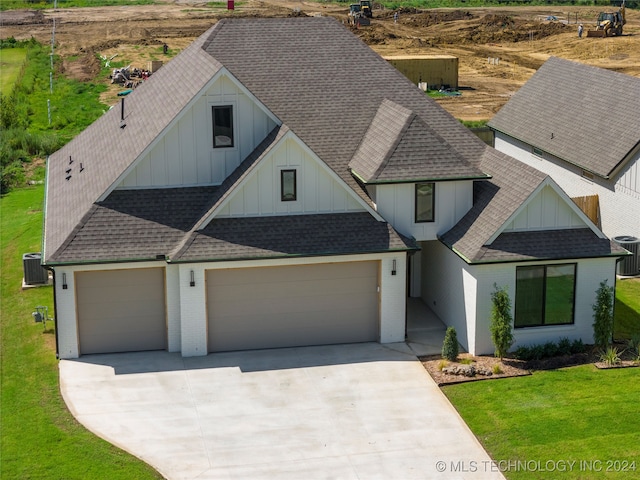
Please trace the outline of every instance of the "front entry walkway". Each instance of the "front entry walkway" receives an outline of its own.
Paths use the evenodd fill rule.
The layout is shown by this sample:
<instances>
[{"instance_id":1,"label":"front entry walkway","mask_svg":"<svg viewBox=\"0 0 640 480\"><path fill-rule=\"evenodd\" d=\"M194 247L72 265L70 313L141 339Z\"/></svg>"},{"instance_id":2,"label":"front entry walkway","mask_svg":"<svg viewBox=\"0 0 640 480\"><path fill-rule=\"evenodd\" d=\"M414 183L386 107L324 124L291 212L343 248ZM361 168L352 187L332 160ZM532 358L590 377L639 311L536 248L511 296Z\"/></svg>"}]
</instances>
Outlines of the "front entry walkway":
<instances>
[{"instance_id":1,"label":"front entry walkway","mask_svg":"<svg viewBox=\"0 0 640 480\"><path fill-rule=\"evenodd\" d=\"M407 343L416 356L441 354L442 346L447 327L427 305L426 305L421 298L407 298Z\"/></svg>"},{"instance_id":2,"label":"front entry walkway","mask_svg":"<svg viewBox=\"0 0 640 480\"><path fill-rule=\"evenodd\" d=\"M323 478L360 479L504 479L486 452L412 352L404 343L385 345L368 343L357 344L221 353L183 359L179 353L156 352L92 355L60 362L60 383L63 396L73 415L91 431L149 463L169 479L217 480L230 479L319 479Z\"/></svg>"}]
</instances>

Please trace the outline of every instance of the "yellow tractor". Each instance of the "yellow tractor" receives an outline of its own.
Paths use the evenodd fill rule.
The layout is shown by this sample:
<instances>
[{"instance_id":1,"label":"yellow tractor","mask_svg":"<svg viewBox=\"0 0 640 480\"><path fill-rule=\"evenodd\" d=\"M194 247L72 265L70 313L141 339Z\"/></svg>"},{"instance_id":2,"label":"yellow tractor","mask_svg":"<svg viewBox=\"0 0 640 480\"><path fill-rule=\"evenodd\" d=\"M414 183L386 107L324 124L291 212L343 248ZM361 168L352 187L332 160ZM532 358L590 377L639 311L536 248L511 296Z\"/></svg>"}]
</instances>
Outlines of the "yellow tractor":
<instances>
[{"instance_id":1,"label":"yellow tractor","mask_svg":"<svg viewBox=\"0 0 640 480\"><path fill-rule=\"evenodd\" d=\"M587 37L603 37L618 36L622 35L623 30L623 26L626 22L625 11L625 2L623 1L621 8L616 12L600 12L595 30L589 30L587 33Z\"/></svg>"}]
</instances>

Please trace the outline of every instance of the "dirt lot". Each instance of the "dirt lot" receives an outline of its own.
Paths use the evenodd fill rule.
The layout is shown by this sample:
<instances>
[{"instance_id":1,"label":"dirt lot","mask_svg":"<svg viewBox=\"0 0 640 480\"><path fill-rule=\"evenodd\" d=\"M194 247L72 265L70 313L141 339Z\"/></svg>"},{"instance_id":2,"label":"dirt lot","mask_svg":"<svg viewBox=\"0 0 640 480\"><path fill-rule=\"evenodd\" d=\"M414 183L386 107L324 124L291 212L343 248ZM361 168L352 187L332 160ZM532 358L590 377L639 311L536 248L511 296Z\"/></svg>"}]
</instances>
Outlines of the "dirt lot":
<instances>
[{"instance_id":1,"label":"dirt lot","mask_svg":"<svg viewBox=\"0 0 640 480\"><path fill-rule=\"evenodd\" d=\"M394 11L375 9L371 26L354 29L355 33L381 55L414 54L447 54L459 57L459 83L463 92L462 96L437 99L455 117L467 120L489 119L549 56L558 56L640 77L640 11L628 10L624 36L608 38L577 38L577 23L583 23L586 31L592 27L599 10L595 7L514 7L500 8L421 10L400 8L398 23L393 22ZM118 7L105 7L32 11L2 12L0 36L21 39L33 37L46 43L51 41L53 23L55 19L56 53L62 56L65 73L83 80L94 79L101 69L97 54L118 59L144 69L150 59L167 61L219 19L228 16L252 16L275 17L306 15L324 15L346 20L347 3L333 4L287 0L248 1L231 12L226 10L226 2L220 2L219 7L209 7L204 1L188 0L166 0L162 5ZM118 86L111 86L103 99L107 104L115 103ZM164 55L161 47L166 42L170 51ZM499 64L489 63L488 58L499 58ZM550 22L543 19L551 15L559 20Z\"/></svg>"}]
</instances>

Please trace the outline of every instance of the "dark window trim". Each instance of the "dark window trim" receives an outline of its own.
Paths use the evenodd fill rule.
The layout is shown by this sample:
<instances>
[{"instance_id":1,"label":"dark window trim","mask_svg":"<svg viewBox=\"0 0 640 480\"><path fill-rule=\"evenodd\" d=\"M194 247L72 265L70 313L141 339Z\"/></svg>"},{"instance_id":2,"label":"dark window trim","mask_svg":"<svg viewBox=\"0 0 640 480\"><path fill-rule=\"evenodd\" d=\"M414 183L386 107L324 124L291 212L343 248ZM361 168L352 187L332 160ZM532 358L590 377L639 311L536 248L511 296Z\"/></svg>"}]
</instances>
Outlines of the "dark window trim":
<instances>
[{"instance_id":1,"label":"dark window trim","mask_svg":"<svg viewBox=\"0 0 640 480\"><path fill-rule=\"evenodd\" d=\"M282 169L280 172L281 199L284 202L297 201L297 176L296 169ZM284 178L287 173L293 173L293 196L285 198L285 192L284 188L285 184Z\"/></svg>"},{"instance_id":2,"label":"dark window trim","mask_svg":"<svg viewBox=\"0 0 640 480\"><path fill-rule=\"evenodd\" d=\"M435 182L422 182L414 184L414 223L431 223L435 222L435 217L436 201L435 199L436 195L436 186ZM431 185L432 191L432 213L431 218L427 220L418 220L418 187L423 185Z\"/></svg>"},{"instance_id":3,"label":"dark window trim","mask_svg":"<svg viewBox=\"0 0 640 480\"><path fill-rule=\"evenodd\" d=\"M575 323L576 290L578 271L578 266L577 262L573 262L569 263L546 264L542 265L525 265L516 267L516 299L514 309L514 329L527 328L552 327L561 326L574 325ZM572 264L574 268L573 288L572 311L572 317L570 322L564 323L545 323L546 316L545 307L546 309L547 279L547 268L557 266L567 266ZM517 270L520 268L533 268L536 267L544 267L544 280L542 302L542 324L524 325L516 325L517 313Z\"/></svg>"},{"instance_id":4,"label":"dark window trim","mask_svg":"<svg viewBox=\"0 0 640 480\"><path fill-rule=\"evenodd\" d=\"M233 110L233 105L229 104L223 105L212 105L211 108L212 128L213 140L213 148L233 148L235 145L234 119ZM230 115L230 120L231 136L230 135L231 144L217 145L216 138L216 130L215 113L217 109L229 109Z\"/></svg>"}]
</instances>

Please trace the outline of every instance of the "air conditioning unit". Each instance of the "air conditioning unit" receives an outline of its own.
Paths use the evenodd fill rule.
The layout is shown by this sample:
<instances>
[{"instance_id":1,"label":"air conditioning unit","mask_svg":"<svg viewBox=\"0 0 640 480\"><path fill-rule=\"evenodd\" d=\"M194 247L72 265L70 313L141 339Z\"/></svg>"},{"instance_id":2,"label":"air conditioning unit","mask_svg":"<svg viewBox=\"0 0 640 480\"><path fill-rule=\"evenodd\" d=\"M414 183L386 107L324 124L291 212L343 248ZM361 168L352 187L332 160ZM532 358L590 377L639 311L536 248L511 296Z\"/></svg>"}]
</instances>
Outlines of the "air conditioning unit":
<instances>
[{"instance_id":1,"label":"air conditioning unit","mask_svg":"<svg viewBox=\"0 0 640 480\"><path fill-rule=\"evenodd\" d=\"M24 283L27 285L31 285L46 284L48 280L48 272L41 264L41 253L37 252L38 253L29 253L23 254Z\"/></svg>"},{"instance_id":2,"label":"air conditioning unit","mask_svg":"<svg viewBox=\"0 0 640 480\"><path fill-rule=\"evenodd\" d=\"M640 241L637 237L624 235L614 237L613 241L627 250L632 253L632 255L626 256L617 264L617 274L621 276L634 276L640 274Z\"/></svg>"}]
</instances>

